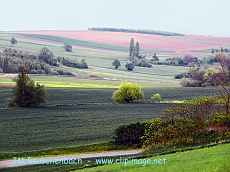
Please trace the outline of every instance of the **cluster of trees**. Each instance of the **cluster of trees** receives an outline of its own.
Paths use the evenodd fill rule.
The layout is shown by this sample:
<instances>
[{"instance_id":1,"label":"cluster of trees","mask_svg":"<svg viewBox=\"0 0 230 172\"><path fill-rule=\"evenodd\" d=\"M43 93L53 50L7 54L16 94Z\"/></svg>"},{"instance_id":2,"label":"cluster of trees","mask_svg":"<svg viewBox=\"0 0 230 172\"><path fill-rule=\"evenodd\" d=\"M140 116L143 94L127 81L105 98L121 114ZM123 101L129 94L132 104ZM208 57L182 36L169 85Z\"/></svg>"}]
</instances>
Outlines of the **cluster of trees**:
<instances>
[{"instance_id":1,"label":"cluster of trees","mask_svg":"<svg viewBox=\"0 0 230 172\"><path fill-rule=\"evenodd\" d=\"M140 47L138 41L137 41L135 46L134 44L134 39L132 38L131 37L129 51L129 55L132 56L139 57Z\"/></svg>"},{"instance_id":2,"label":"cluster of trees","mask_svg":"<svg viewBox=\"0 0 230 172\"><path fill-rule=\"evenodd\" d=\"M230 122L230 80L227 82L221 82L221 84L218 88L213 97L200 97L185 101L171 108L169 108L163 111L160 118L156 118L142 123L133 123L126 125L121 125L116 129L114 138L116 144L121 145L140 147L157 147L159 146L164 148L170 146L175 147L178 145L197 145L225 139L230 139L230 134L229 130ZM144 95L139 85L128 82L123 82L117 91L115 91L112 97L116 102L125 102L129 103L142 98ZM155 102L160 102L161 98L160 94L155 94L151 99ZM230 63L223 57L221 63L225 65Z\"/></svg>"},{"instance_id":3,"label":"cluster of trees","mask_svg":"<svg viewBox=\"0 0 230 172\"><path fill-rule=\"evenodd\" d=\"M134 66L146 67L151 68L152 68L152 64L150 64L143 56L143 58L136 60L133 61Z\"/></svg>"},{"instance_id":4,"label":"cluster of trees","mask_svg":"<svg viewBox=\"0 0 230 172\"><path fill-rule=\"evenodd\" d=\"M7 73L18 73L21 66L25 66L28 72L28 73L35 74L54 74L54 75L59 74L61 74L50 67L53 66L57 67L61 64L65 66L73 67L78 68L84 68L82 69L88 68L88 66L84 59L79 62L73 62L68 60L63 57L60 57L56 58L53 53L47 48L42 48L39 53L40 54L33 54L12 49L5 49L2 54L1 52L0 55L0 72Z\"/></svg>"},{"instance_id":5,"label":"cluster of trees","mask_svg":"<svg viewBox=\"0 0 230 172\"><path fill-rule=\"evenodd\" d=\"M152 67L152 65L146 60L145 56L140 55L140 46L138 40L135 45L134 40L132 37L130 41L129 54L129 60L126 65L127 70L133 70L134 68L134 66L147 67Z\"/></svg>"},{"instance_id":6,"label":"cluster of trees","mask_svg":"<svg viewBox=\"0 0 230 172\"><path fill-rule=\"evenodd\" d=\"M40 74L44 73L49 74L51 71L50 65L41 60L38 59L38 55L34 54L30 54L25 52L19 51L12 49L6 49L2 52L4 53L0 53L0 72L7 73L18 73L21 66L26 66L27 71L30 73Z\"/></svg>"},{"instance_id":7,"label":"cluster of trees","mask_svg":"<svg viewBox=\"0 0 230 172\"><path fill-rule=\"evenodd\" d=\"M230 49L225 48L221 47L220 49L214 49L214 47L211 51L212 54L220 52L223 53L225 52L226 53L230 52Z\"/></svg>"},{"instance_id":8,"label":"cluster of trees","mask_svg":"<svg viewBox=\"0 0 230 172\"><path fill-rule=\"evenodd\" d=\"M160 59L156 57L155 58L155 59L151 61L155 61L154 64L159 65L165 65L180 66L186 66L193 67L197 66L200 67L200 66L202 63L203 62L196 57L192 57L194 56L188 54L183 57L176 57L168 58L164 61L166 62L156 62Z\"/></svg>"},{"instance_id":9,"label":"cluster of trees","mask_svg":"<svg viewBox=\"0 0 230 172\"><path fill-rule=\"evenodd\" d=\"M135 60L131 60L127 61L126 66L125 64L126 69L132 71L134 68L134 66L147 67L151 68L152 66L147 60L143 58L144 59ZM117 58L112 64L113 67L114 65L115 69L118 69L119 66L120 68L121 64L120 62Z\"/></svg>"},{"instance_id":10,"label":"cluster of trees","mask_svg":"<svg viewBox=\"0 0 230 172\"><path fill-rule=\"evenodd\" d=\"M198 67L198 69L201 65L208 64L212 65L215 62L219 62L217 56L215 55L214 57L213 55L208 57L204 57L203 59L198 59L198 58L188 54L187 54L183 57L176 57L168 58L163 62L158 62L159 58L155 55L153 57L150 61L154 63L152 64L159 65L164 65L181 66L187 66L191 68Z\"/></svg>"},{"instance_id":11,"label":"cluster of trees","mask_svg":"<svg viewBox=\"0 0 230 172\"><path fill-rule=\"evenodd\" d=\"M146 125L145 133L142 139L143 146L147 147L156 145L160 144L169 145L174 145L178 143L193 144L199 144L203 142L217 140L225 139L229 139L230 135L229 131L230 121L230 85L226 86L221 86L218 90L216 96L212 97L206 97L194 98L191 100L186 101L171 108L164 110L160 119L154 119ZM218 129L222 127L222 130Z\"/></svg>"},{"instance_id":12,"label":"cluster of trees","mask_svg":"<svg viewBox=\"0 0 230 172\"><path fill-rule=\"evenodd\" d=\"M173 32L160 31L150 30L136 29L132 29L116 28L88 28L88 30L99 31L103 31L118 32L136 33L147 34L159 35L170 36L184 36L184 34L181 34Z\"/></svg>"},{"instance_id":13,"label":"cluster of trees","mask_svg":"<svg viewBox=\"0 0 230 172\"><path fill-rule=\"evenodd\" d=\"M66 73L61 70L55 71L50 69L50 66L59 66L59 64L63 64L64 66L87 69L89 67L88 66L85 60L83 59L79 62L75 61L71 61L62 57L60 57L56 58L53 53L47 48L45 47L40 50L40 52L38 55L26 53L20 51L9 49L5 49L1 55L0 53L0 72L9 73L18 73L19 71L19 67L22 66L26 66L28 71L31 73L36 74L40 74L44 73L49 74L59 74ZM69 42L65 42L63 48L64 48L66 52L72 52L72 46ZM13 36L10 42L12 46L17 44L17 40Z\"/></svg>"},{"instance_id":14,"label":"cluster of trees","mask_svg":"<svg viewBox=\"0 0 230 172\"><path fill-rule=\"evenodd\" d=\"M142 123L133 123L126 125L121 125L116 129L114 138L116 144L121 145L141 147L141 146L145 148L151 147L155 148L159 147L163 147L163 148L171 146L175 148L178 145L197 145L210 142L228 139L230 138L229 128L230 124L230 86L224 87L224 90L219 90L220 94L213 97L206 97L194 98L191 100L186 101L171 108L164 110L160 118L155 118L149 121Z\"/></svg>"},{"instance_id":15,"label":"cluster of trees","mask_svg":"<svg viewBox=\"0 0 230 172\"><path fill-rule=\"evenodd\" d=\"M65 66L77 68L87 69L88 67L87 63L86 63L85 59L82 59L81 62L71 61L63 57L59 57L57 58L58 62L59 62L63 65Z\"/></svg>"},{"instance_id":16,"label":"cluster of trees","mask_svg":"<svg viewBox=\"0 0 230 172\"><path fill-rule=\"evenodd\" d=\"M187 73L176 75L175 78L187 77L188 78L183 78L181 82L181 85L185 87L196 87L207 86L211 86L228 85L230 82L230 57L223 53L219 53L215 55L217 60L220 64L220 66L214 69L215 68L208 68L207 70L203 70L195 69L191 70Z\"/></svg>"}]
</instances>

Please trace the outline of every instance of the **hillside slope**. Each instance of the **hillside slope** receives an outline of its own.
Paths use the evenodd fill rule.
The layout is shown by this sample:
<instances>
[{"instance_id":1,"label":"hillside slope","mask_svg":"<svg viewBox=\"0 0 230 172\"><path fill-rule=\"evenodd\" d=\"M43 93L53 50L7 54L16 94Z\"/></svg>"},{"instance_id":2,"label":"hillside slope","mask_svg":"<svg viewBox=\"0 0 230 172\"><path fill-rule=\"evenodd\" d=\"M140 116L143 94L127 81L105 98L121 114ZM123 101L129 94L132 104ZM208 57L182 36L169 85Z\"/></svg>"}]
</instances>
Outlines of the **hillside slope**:
<instances>
[{"instance_id":1,"label":"hillside slope","mask_svg":"<svg viewBox=\"0 0 230 172\"><path fill-rule=\"evenodd\" d=\"M134 40L139 42L142 52L147 53L152 52L150 53L156 52L162 53L171 56L183 55L187 54L196 55L206 55L210 54L212 48L217 49L221 47L228 48L230 47L230 38L219 37L187 35L185 36L168 36L156 35L133 33L112 32L100 31L29 31L25 32L18 32L29 38L34 38L32 39L41 38L46 39L52 41L58 41L58 38L65 38L73 40L77 40L98 43L105 45L110 45L118 47L124 51L128 51L129 43L130 39L134 37ZM47 37L48 35L54 37Z\"/></svg>"}]
</instances>

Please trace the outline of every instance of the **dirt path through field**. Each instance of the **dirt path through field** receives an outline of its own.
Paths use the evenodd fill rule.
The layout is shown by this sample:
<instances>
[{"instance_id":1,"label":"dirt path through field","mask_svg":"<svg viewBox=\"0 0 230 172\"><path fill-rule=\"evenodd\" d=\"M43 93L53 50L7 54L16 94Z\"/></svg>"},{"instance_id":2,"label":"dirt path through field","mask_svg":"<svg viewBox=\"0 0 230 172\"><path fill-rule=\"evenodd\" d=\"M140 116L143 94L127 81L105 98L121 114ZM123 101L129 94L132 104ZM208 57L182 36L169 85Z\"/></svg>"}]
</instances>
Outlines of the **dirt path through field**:
<instances>
[{"instance_id":1,"label":"dirt path through field","mask_svg":"<svg viewBox=\"0 0 230 172\"><path fill-rule=\"evenodd\" d=\"M130 151L125 151L107 152L100 153L86 154L67 155L63 156L53 156L41 158L37 158L23 157L23 161L21 156L19 160L17 157L17 160L11 160L0 161L0 168L11 167L24 166L26 165L41 164L53 162L51 163L56 164L55 162L61 161L63 160L70 163L74 161L67 161L75 159L75 163L78 163L80 159L82 163L83 164L87 164L87 161L84 163L83 159L88 158L94 158L117 156L133 155L140 153L143 150L128 150ZM13 157L11 158L13 159ZM107 158L103 158L105 159ZM124 160L124 157L123 158Z\"/></svg>"}]
</instances>

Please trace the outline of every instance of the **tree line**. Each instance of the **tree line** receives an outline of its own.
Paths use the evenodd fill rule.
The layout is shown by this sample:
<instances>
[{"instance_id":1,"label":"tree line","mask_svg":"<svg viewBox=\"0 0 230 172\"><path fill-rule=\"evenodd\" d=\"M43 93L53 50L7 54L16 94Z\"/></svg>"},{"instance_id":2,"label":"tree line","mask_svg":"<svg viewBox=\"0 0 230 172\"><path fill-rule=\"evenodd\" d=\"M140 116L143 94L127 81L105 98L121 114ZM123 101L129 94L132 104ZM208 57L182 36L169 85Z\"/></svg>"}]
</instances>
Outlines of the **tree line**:
<instances>
[{"instance_id":1,"label":"tree line","mask_svg":"<svg viewBox=\"0 0 230 172\"><path fill-rule=\"evenodd\" d=\"M152 30L136 29L132 29L116 28L106 28L95 27L91 28L88 28L88 30L97 31L103 31L118 32L133 33L149 34L157 35L170 36L184 36L184 34L177 33L173 32L160 31Z\"/></svg>"}]
</instances>

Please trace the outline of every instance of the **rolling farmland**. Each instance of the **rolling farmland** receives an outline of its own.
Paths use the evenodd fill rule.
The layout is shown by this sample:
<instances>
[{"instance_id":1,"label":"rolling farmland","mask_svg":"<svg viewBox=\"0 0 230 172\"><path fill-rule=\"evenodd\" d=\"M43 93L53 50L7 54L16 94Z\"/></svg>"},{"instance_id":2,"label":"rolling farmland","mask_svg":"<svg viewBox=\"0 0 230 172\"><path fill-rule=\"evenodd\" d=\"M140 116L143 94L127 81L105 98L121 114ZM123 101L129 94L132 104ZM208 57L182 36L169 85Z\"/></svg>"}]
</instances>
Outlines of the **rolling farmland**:
<instances>
[{"instance_id":1,"label":"rolling farmland","mask_svg":"<svg viewBox=\"0 0 230 172\"><path fill-rule=\"evenodd\" d=\"M89 69L85 69L83 70L74 68L70 68L62 66L59 67L60 69L69 71L75 73L77 77L82 78L89 78L88 75L96 75L96 78L90 78L91 80L94 79L100 80L102 78L101 83L104 83L104 80L120 81L127 81L127 80L140 83L145 82L148 87L152 85L155 86L179 86L179 80L174 80L174 76L179 73L188 71L189 67L171 66L153 66L153 68L145 68L136 66L134 72L127 72L125 65L129 57L128 48L126 47L121 47L126 51L119 51L119 46L98 43L96 42L91 42L84 40L76 40L68 38L59 37L47 35L30 35L23 34L24 36L18 33L16 34L10 33L12 34L2 34L0 41L0 47L5 48L12 48L10 44L9 43L11 36L15 36L19 43L15 46L13 48L30 53L38 53L43 47L47 47L57 56L65 57L66 58L80 61L81 59L85 59L88 65L89 65ZM70 40L78 44L73 44L73 52L65 52L62 47L64 41ZM118 70L114 70L114 67L111 65L114 59L119 59L121 62L121 66ZM157 50L160 52L165 52L162 50ZM110 49L106 49L106 47L110 47ZM129 42L129 39L125 41ZM115 84L118 86L118 82ZM92 31L87 31L86 33Z\"/></svg>"},{"instance_id":2,"label":"rolling farmland","mask_svg":"<svg viewBox=\"0 0 230 172\"><path fill-rule=\"evenodd\" d=\"M107 49L113 50L128 51L129 44L129 40L132 38L140 43L141 48L145 53L154 52L161 53L164 55L169 55L182 56L186 54L197 55L206 55L210 54L210 51L206 51L213 48L228 47L230 46L230 38L219 37L197 36L193 35L179 36L165 36L145 34L131 33L112 32L98 31L29 31L27 32L21 32L17 34L22 34L29 39L37 39L41 38L46 39L52 42L57 41L57 42L62 40L60 38L72 39L70 40L87 41L84 43L97 43L101 46Z\"/></svg>"},{"instance_id":3,"label":"rolling farmland","mask_svg":"<svg viewBox=\"0 0 230 172\"><path fill-rule=\"evenodd\" d=\"M184 36L165 36L130 33L100 32L92 31L28 31L26 32L18 32L0 33L0 50L7 48L12 48L21 51L38 54L43 47L47 47L53 52L56 57L60 56L72 60L78 60L85 59L89 67L88 69L84 69L72 68L61 65L57 67L52 66L52 69L63 70L71 72L76 76L30 75L33 80L45 86L48 94L48 102L39 108L20 108L6 109L4 103L5 99L11 97L11 88L15 84L12 80L14 75L6 74L0 74L0 126L1 130L6 131L2 135L3 144L0 148L2 154L0 154L2 159L16 153L31 151L41 151L49 149L66 148L73 146L78 146L111 141L115 130L120 124L127 124L131 122L142 122L159 116L165 108L173 107L178 101L201 96L212 96L213 90L209 88L181 88L178 80L174 79L175 75L189 70L189 67L160 65L153 65L153 68L147 68L135 66L134 71L127 71L125 65L129 57L129 42L132 37L140 43L141 53L151 56L156 52L161 61L169 57L185 56L185 53L202 57L211 55L211 48L229 48L230 44L230 38L209 37L188 35ZM122 104L114 103L111 97L114 92L122 81L128 81L140 84L142 87L145 95L144 99L138 101L132 104ZM150 97L156 93L160 93L164 102L156 104L153 104ZM63 42L70 42L73 46L73 52L65 52L63 48ZM111 63L118 58L122 66L115 70ZM13 48L10 43L10 40L13 36L17 39L18 43Z\"/></svg>"},{"instance_id":4,"label":"rolling farmland","mask_svg":"<svg viewBox=\"0 0 230 172\"><path fill-rule=\"evenodd\" d=\"M12 36L16 37L18 44L13 48L30 53L38 53L43 47L47 47L57 56L65 57L66 58L80 61L81 59L85 59L90 68L86 70L72 69L62 66L61 69L69 70L74 73L79 77L87 77L92 74L100 78L107 78L117 80L130 80L141 81L145 80L153 82L154 84L158 83L162 83L162 86L168 86L172 85L179 86L179 81L173 79L176 74L188 71L189 67L173 66L153 66L153 68L149 68L135 67L134 72L127 72L125 65L129 57L129 42L132 37L140 43L140 53L149 55L149 59L155 52L159 58L163 62L166 58L173 57L183 56L187 54L193 55L201 58L210 56L212 48L217 49L230 47L230 38L205 36L188 35L184 36L168 36L132 33L111 32L99 31L22 31L20 32L1 33L0 42L0 47L3 51L4 48L12 48L9 42ZM70 42L73 47L73 52L65 52L63 48L63 42ZM111 64L114 59L119 59L121 63L121 67L116 71Z\"/></svg>"}]
</instances>

